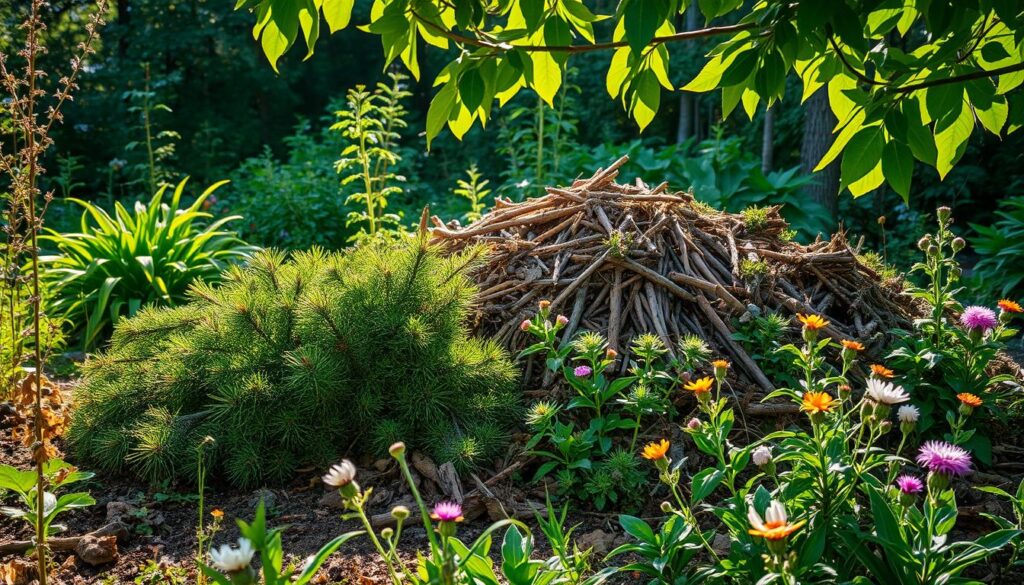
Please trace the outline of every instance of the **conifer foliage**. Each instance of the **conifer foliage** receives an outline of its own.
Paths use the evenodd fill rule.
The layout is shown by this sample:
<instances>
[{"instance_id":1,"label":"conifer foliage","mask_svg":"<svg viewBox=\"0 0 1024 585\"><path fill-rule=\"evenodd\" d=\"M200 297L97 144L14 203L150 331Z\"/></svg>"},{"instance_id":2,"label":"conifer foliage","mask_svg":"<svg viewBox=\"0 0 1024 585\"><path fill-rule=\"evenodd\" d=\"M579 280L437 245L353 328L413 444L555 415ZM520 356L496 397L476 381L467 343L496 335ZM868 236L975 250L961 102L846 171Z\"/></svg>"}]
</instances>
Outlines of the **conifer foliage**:
<instances>
[{"instance_id":1,"label":"conifer foliage","mask_svg":"<svg viewBox=\"0 0 1024 585\"><path fill-rule=\"evenodd\" d=\"M117 327L109 351L88 364L69 438L77 453L92 463L110 471L127 470L154 481L189 476L194 472L196 447L206 435L215 439L210 466L238 487L285 481L302 464L326 465L337 454L352 451L384 453L391 442L401 439L424 448L440 461L451 460L464 469L501 448L503 429L499 421L514 420L516 370L500 346L468 337L465 325L475 290L464 274L479 259L479 248L444 258L419 240L394 247L363 247L347 253L330 253L315 249L288 257L270 250L256 254L247 266L228 269L220 286L196 285L186 306L145 310Z\"/></svg>"}]
</instances>

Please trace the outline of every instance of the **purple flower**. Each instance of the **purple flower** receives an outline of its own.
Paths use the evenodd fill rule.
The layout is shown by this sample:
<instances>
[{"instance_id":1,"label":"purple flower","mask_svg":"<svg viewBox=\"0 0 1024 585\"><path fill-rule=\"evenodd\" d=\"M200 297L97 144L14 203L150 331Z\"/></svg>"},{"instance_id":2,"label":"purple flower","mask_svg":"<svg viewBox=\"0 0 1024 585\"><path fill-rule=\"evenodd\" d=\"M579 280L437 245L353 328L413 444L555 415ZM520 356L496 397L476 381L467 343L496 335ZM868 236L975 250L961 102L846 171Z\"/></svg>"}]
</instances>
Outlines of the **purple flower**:
<instances>
[{"instance_id":1,"label":"purple flower","mask_svg":"<svg viewBox=\"0 0 1024 585\"><path fill-rule=\"evenodd\" d=\"M432 519L443 522L461 522L463 518L461 506L455 502L440 502L434 506L431 516Z\"/></svg>"},{"instance_id":2,"label":"purple flower","mask_svg":"<svg viewBox=\"0 0 1024 585\"><path fill-rule=\"evenodd\" d=\"M987 307L977 306L969 306L964 311L960 319L962 325L969 330L978 330L976 329L986 330L991 329L997 326L998 322L995 312Z\"/></svg>"},{"instance_id":3,"label":"purple flower","mask_svg":"<svg viewBox=\"0 0 1024 585\"><path fill-rule=\"evenodd\" d=\"M579 365L574 370L574 375L577 377L586 377L591 375L592 371L591 367L584 365Z\"/></svg>"},{"instance_id":4,"label":"purple flower","mask_svg":"<svg viewBox=\"0 0 1024 585\"><path fill-rule=\"evenodd\" d=\"M928 441L923 444L916 459L918 463L934 473L950 476L960 476L968 474L971 470L971 458L969 453L960 447L941 441Z\"/></svg>"},{"instance_id":5,"label":"purple flower","mask_svg":"<svg viewBox=\"0 0 1024 585\"><path fill-rule=\"evenodd\" d=\"M905 474L896 478L895 483L902 494L911 495L921 493L924 489L924 484L920 478L910 475Z\"/></svg>"}]
</instances>

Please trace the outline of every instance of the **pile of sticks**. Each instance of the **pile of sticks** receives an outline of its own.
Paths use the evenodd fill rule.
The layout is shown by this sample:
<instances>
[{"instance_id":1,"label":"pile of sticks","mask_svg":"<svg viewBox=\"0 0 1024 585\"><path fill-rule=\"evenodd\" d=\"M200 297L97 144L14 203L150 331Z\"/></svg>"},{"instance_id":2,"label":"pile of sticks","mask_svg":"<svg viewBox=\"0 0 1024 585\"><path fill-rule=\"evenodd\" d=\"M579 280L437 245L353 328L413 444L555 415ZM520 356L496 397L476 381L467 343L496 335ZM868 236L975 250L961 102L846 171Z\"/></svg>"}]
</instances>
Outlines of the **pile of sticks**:
<instances>
[{"instance_id":1,"label":"pile of sticks","mask_svg":"<svg viewBox=\"0 0 1024 585\"><path fill-rule=\"evenodd\" d=\"M832 322L823 333L836 339L854 339L879 350L892 327L909 327L913 312L899 296L898 284L885 282L859 259L842 234L804 246L781 237L788 225L774 207L753 226L747 226L743 215L715 211L695 201L689 193L669 192L666 182L651 189L639 179L631 186L614 182L626 156L587 179L577 180L568 188L548 188L546 195L519 203L499 200L492 211L469 226L447 225L434 216L431 240L454 250L485 242L491 249L485 266L474 275L480 288L478 330L516 352L534 341L518 329L521 321L534 315L538 300L551 300L552 310L569 318L564 340L583 329L606 333L611 346L620 351L622 368L628 367L629 339L645 331L657 334L670 349L683 334L696 333L733 362L737 382L758 394L773 390L773 384L733 336L736 320L745 321L768 310L790 315L809 313L824 315ZM800 335L794 316L793 337Z\"/></svg>"}]
</instances>

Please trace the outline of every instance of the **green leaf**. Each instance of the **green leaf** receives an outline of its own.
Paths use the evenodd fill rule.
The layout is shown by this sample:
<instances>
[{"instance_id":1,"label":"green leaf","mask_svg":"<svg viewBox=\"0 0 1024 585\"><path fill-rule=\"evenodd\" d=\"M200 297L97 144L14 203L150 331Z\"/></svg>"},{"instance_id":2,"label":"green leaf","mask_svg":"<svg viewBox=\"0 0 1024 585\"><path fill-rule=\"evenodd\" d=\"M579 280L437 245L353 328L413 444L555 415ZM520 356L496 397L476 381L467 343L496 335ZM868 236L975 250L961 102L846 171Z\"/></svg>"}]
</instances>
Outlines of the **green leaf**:
<instances>
[{"instance_id":1,"label":"green leaf","mask_svg":"<svg viewBox=\"0 0 1024 585\"><path fill-rule=\"evenodd\" d=\"M456 101L457 93L456 87L454 83L450 81L441 88L431 101L428 110L426 118L426 130L427 146L429 150L431 140L438 135L448 121L451 112Z\"/></svg>"},{"instance_id":2,"label":"green leaf","mask_svg":"<svg viewBox=\"0 0 1024 585\"><path fill-rule=\"evenodd\" d=\"M532 64L532 77L530 85L547 104L553 107L553 100L562 84L562 68L549 52L534 52L528 53Z\"/></svg>"},{"instance_id":3,"label":"green leaf","mask_svg":"<svg viewBox=\"0 0 1024 585\"><path fill-rule=\"evenodd\" d=\"M485 91L485 82L479 70L475 68L467 70L463 73L459 80L459 96L463 104L471 111L475 111L481 106Z\"/></svg>"},{"instance_id":4,"label":"green leaf","mask_svg":"<svg viewBox=\"0 0 1024 585\"><path fill-rule=\"evenodd\" d=\"M323 0L322 9L325 18L332 34L347 27L351 19L351 15L355 0Z\"/></svg>"},{"instance_id":5,"label":"green leaf","mask_svg":"<svg viewBox=\"0 0 1024 585\"><path fill-rule=\"evenodd\" d=\"M363 531L353 531L338 536L327 543L314 555L305 564L305 568L294 582L294 585L305 585L310 581L330 555L332 554L346 542L351 539L366 533Z\"/></svg>"},{"instance_id":6,"label":"green leaf","mask_svg":"<svg viewBox=\"0 0 1024 585\"><path fill-rule=\"evenodd\" d=\"M876 125L863 128L851 139L844 150L841 168L841 178L844 185L849 186L863 177L876 166L882 155L883 144L882 129L880 125Z\"/></svg>"},{"instance_id":7,"label":"green leaf","mask_svg":"<svg viewBox=\"0 0 1024 585\"><path fill-rule=\"evenodd\" d=\"M721 469L715 468L707 468L694 475L692 480L691 495L691 499L694 504L702 500L714 491L724 478L724 473Z\"/></svg>"},{"instance_id":8,"label":"green leaf","mask_svg":"<svg viewBox=\"0 0 1024 585\"><path fill-rule=\"evenodd\" d=\"M891 140L885 144L882 153L882 171L886 180L897 193L901 195L905 203L909 201L909 197L914 158L912 153L906 145Z\"/></svg>"},{"instance_id":9,"label":"green leaf","mask_svg":"<svg viewBox=\"0 0 1024 585\"><path fill-rule=\"evenodd\" d=\"M654 37L658 29L668 16L670 9L670 0L627 0L623 8L623 17L626 39L634 54L641 55L644 49Z\"/></svg>"},{"instance_id":10,"label":"green leaf","mask_svg":"<svg viewBox=\"0 0 1024 585\"><path fill-rule=\"evenodd\" d=\"M640 541L648 544L652 544L656 543L656 537L651 527L641 519L628 515L619 515L619 522L624 531Z\"/></svg>"},{"instance_id":11,"label":"green leaf","mask_svg":"<svg viewBox=\"0 0 1024 585\"><path fill-rule=\"evenodd\" d=\"M967 142L973 130L974 118L972 111L968 108L961 108L958 117L943 130L935 135L935 143L937 152L936 167L941 178L945 178L954 165L963 155L966 149Z\"/></svg>"}]
</instances>

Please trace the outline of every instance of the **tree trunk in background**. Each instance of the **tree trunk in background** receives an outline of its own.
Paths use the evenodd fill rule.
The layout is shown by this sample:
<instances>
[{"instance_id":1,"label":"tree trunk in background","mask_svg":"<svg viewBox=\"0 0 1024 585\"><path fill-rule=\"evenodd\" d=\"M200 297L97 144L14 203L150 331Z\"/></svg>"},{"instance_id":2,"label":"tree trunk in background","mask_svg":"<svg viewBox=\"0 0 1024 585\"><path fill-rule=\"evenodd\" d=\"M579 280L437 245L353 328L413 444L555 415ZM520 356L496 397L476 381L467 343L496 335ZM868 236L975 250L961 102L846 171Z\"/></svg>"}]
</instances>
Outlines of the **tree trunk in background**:
<instances>
[{"instance_id":1,"label":"tree trunk in background","mask_svg":"<svg viewBox=\"0 0 1024 585\"><path fill-rule=\"evenodd\" d=\"M697 98L692 92L682 91L680 93L678 129L676 139L677 144L684 142L694 136L694 123L696 115L694 104ZM687 9L685 13L685 30L688 31L696 30L698 26L698 19L699 9L696 0L694 0Z\"/></svg>"},{"instance_id":2,"label":"tree trunk in background","mask_svg":"<svg viewBox=\"0 0 1024 585\"><path fill-rule=\"evenodd\" d=\"M805 113L801 151L801 165L804 173L810 174L833 143L833 130L836 120L830 109L827 91L822 87L809 99L805 102ZM822 204L829 213L829 225L835 226L837 213L840 172L839 159L837 158L824 169L814 174L814 181L804 188L805 196Z\"/></svg>"},{"instance_id":3,"label":"tree trunk in background","mask_svg":"<svg viewBox=\"0 0 1024 585\"><path fill-rule=\"evenodd\" d=\"M766 176L773 168L773 151L774 129L774 108L767 108L765 112L762 140L762 159L761 170Z\"/></svg>"}]
</instances>

